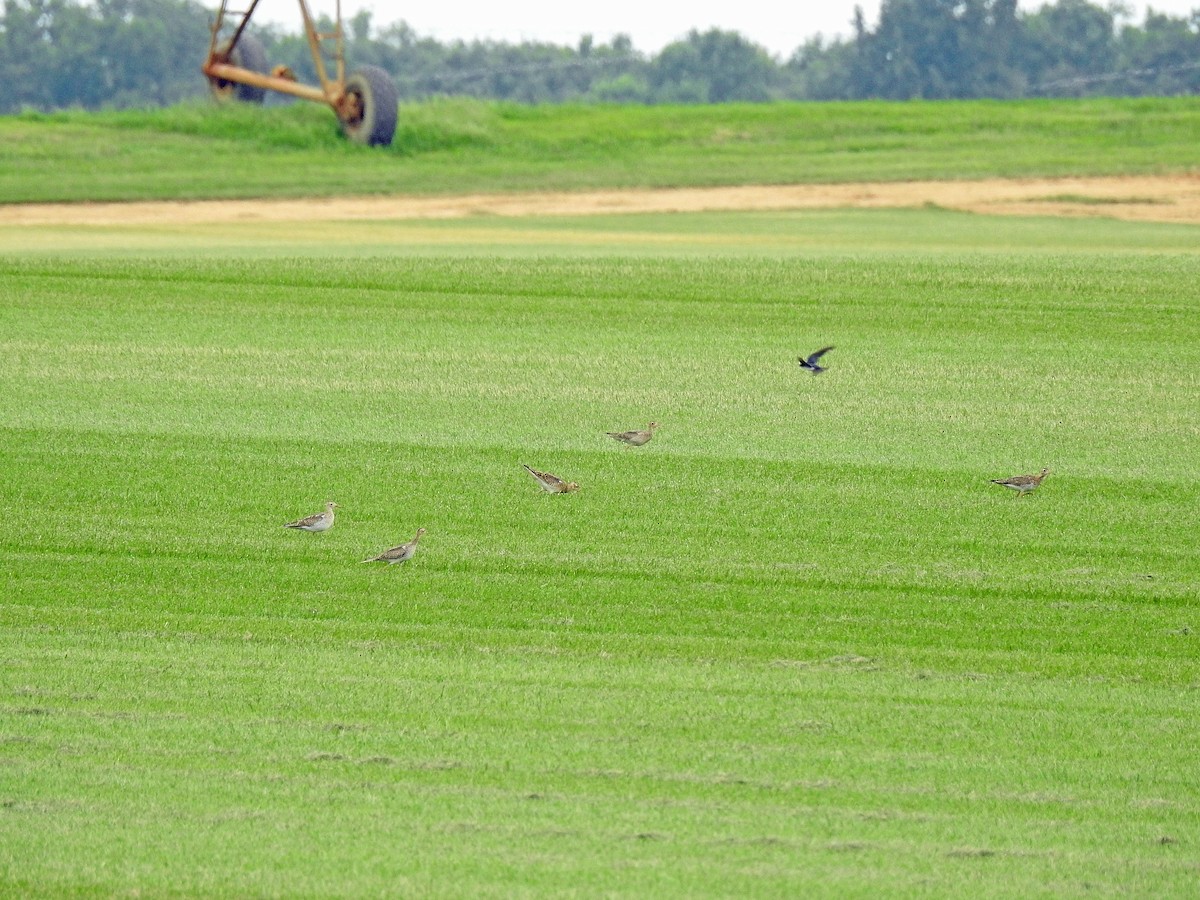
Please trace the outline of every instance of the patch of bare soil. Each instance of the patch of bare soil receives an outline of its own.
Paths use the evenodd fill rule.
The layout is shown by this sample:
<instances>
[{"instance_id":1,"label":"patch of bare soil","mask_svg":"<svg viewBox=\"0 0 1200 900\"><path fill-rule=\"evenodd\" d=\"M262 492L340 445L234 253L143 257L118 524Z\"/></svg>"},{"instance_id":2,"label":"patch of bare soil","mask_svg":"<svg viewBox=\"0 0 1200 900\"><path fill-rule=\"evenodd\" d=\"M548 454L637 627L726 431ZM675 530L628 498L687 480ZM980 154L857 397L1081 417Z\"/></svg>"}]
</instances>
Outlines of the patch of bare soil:
<instances>
[{"instance_id":1,"label":"patch of bare soil","mask_svg":"<svg viewBox=\"0 0 1200 900\"><path fill-rule=\"evenodd\" d=\"M306 221L451 218L471 216L592 215L621 213L844 208L895 208L928 206L987 214L1089 216L1160 222L1200 224L1200 173L1151 176L1017 179L659 189L471 195L448 197L384 196L380 197L59 204L21 204L0 206L0 225L116 225L209 224Z\"/></svg>"}]
</instances>

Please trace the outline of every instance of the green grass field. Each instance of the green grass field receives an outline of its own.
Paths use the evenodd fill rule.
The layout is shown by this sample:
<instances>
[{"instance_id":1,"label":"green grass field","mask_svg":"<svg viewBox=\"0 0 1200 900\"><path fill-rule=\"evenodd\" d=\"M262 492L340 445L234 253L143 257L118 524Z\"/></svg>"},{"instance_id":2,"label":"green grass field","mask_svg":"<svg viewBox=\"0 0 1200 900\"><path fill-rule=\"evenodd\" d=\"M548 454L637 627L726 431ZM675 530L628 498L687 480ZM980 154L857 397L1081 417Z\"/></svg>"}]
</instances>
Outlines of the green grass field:
<instances>
[{"instance_id":1,"label":"green grass field","mask_svg":"<svg viewBox=\"0 0 1200 900\"><path fill-rule=\"evenodd\" d=\"M1100 221L998 218L915 210L321 224L284 235L247 224L185 229L0 228L0 482L7 517L0 536L0 882L6 895L105 896L1193 896L1199 875L1200 785L1195 776L1200 576L1200 228ZM333 531L312 536L280 527L332 498L342 505ZM359 561L428 527L417 558L398 568ZM582 482L578 495L542 495L521 462ZM1042 489L1019 498L988 480L1051 467ZM650 445L626 450L603 433L662 422ZM794 357L833 342L826 375L803 375Z\"/></svg>"},{"instance_id":2,"label":"green grass field","mask_svg":"<svg viewBox=\"0 0 1200 900\"><path fill-rule=\"evenodd\" d=\"M351 145L341 139L331 111L309 103L265 109L201 104L143 112L31 114L0 118L0 202L118 200L402 193L444 193L882 180L1081 175L1196 171L1200 129L1200 97L1130 99L920 102L788 103L674 107L524 106L459 100L403 105L396 140L388 151Z\"/></svg>"},{"instance_id":3,"label":"green grass field","mask_svg":"<svg viewBox=\"0 0 1200 900\"><path fill-rule=\"evenodd\" d=\"M1192 895L1199 872L1195 770L1199 495L1200 228L973 216L930 210L619 217L0 229L0 483L10 519L0 538L0 886L16 895L416 895ZM1193 169L1200 106L1181 100L937 104L830 104L668 109L540 108L454 102L405 109L396 147L384 153L343 145L324 109L206 109L0 118L0 201L579 188L1162 171ZM417 559L397 570L359 561L428 527ZM281 529L331 498L342 504L337 526L321 536ZM1050 466L1045 487L1020 499L987 480ZM577 495L541 495L520 462L582 482ZM838 345L820 379L801 374L793 358L827 341ZM662 421L651 445L627 451L602 434Z\"/></svg>"}]
</instances>

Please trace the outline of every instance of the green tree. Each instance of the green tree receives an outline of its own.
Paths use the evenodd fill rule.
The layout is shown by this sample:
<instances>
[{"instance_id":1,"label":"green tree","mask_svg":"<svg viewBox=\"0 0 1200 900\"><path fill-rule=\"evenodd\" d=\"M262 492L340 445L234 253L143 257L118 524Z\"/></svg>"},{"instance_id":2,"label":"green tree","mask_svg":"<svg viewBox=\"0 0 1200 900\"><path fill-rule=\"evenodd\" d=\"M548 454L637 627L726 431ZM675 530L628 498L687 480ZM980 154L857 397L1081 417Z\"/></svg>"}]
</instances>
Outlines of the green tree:
<instances>
[{"instance_id":1,"label":"green tree","mask_svg":"<svg viewBox=\"0 0 1200 900\"><path fill-rule=\"evenodd\" d=\"M1200 94L1200 8L1186 18L1178 18L1152 12L1148 13L1143 28L1124 27L1119 34L1116 63L1121 82L1119 86L1122 93L1150 95Z\"/></svg>"},{"instance_id":2,"label":"green tree","mask_svg":"<svg viewBox=\"0 0 1200 900\"><path fill-rule=\"evenodd\" d=\"M3 27L0 31L0 74L6 89L0 93L0 112L11 113L26 107L49 109L55 107L52 78L58 54L51 29L55 5L49 0L5 0Z\"/></svg>"},{"instance_id":3,"label":"green tree","mask_svg":"<svg viewBox=\"0 0 1200 900\"><path fill-rule=\"evenodd\" d=\"M766 51L735 32L713 29L706 32L691 31L685 40L668 45L649 66L647 80L653 100L657 102L712 103L735 101L764 101L778 95L780 80L777 67Z\"/></svg>"},{"instance_id":4,"label":"green tree","mask_svg":"<svg viewBox=\"0 0 1200 900\"><path fill-rule=\"evenodd\" d=\"M856 77L857 44L850 41L837 41L827 44L818 36L807 41L796 50L784 66L783 73L786 79L785 95L793 99L836 100L855 99L864 95L859 92Z\"/></svg>"},{"instance_id":5,"label":"green tree","mask_svg":"<svg viewBox=\"0 0 1200 900\"><path fill-rule=\"evenodd\" d=\"M87 6L65 0L6 0L0 26L0 77L7 88L0 96L0 112L15 112L23 107L44 108L159 105L202 94L206 89L198 70L208 39L207 14L192 0L101 0ZM194 65L180 66L179 60L194 60Z\"/></svg>"},{"instance_id":6,"label":"green tree","mask_svg":"<svg viewBox=\"0 0 1200 900\"><path fill-rule=\"evenodd\" d=\"M1024 19L1024 33L1021 51L1022 63L1034 93L1066 96L1109 92L1112 86L1106 77L1116 70L1117 51L1113 11L1082 0L1060 0L1056 4L1044 6Z\"/></svg>"},{"instance_id":7,"label":"green tree","mask_svg":"<svg viewBox=\"0 0 1200 900\"><path fill-rule=\"evenodd\" d=\"M1085 0L1057 0L1030 14L1018 14L1015 0L883 0L878 25L869 28L860 7L855 11L853 39L824 42L819 36L806 41L782 64L735 31L694 31L650 59L637 52L626 35L603 44L584 34L575 47L541 43L441 42L418 36L404 21L376 29L371 12L359 12L345 22L347 68L376 65L391 73L404 100L455 94L528 103L579 101L634 103L760 101L781 97L804 99L995 97L1041 95L1197 93L1200 89L1200 9L1185 19L1150 13L1143 26L1114 27L1120 6L1101 7ZM208 93L199 68L209 41L210 5L193 0L0 0L0 112L71 107L161 105ZM252 32L266 44L269 62L289 65L304 82L315 83L316 73L307 42L299 30L251 25ZM334 29L327 14L316 23L323 32ZM270 92L271 102L291 102Z\"/></svg>"},{"instance_id":8,"label":"green tree","mask_svg":"<svg viewBox=\"0 0 1200 900\"><path fill-rule=\"evenodd\" d=\"M1016 12L1016 0L883 0L878 27L871 33L864 29L857 35L854 76L860 95L896 99L921 98L959 98L983 96L1011 97L1021 92L1024 80L1012 61L1020 30Z\"/></svg>"}]
</instances>

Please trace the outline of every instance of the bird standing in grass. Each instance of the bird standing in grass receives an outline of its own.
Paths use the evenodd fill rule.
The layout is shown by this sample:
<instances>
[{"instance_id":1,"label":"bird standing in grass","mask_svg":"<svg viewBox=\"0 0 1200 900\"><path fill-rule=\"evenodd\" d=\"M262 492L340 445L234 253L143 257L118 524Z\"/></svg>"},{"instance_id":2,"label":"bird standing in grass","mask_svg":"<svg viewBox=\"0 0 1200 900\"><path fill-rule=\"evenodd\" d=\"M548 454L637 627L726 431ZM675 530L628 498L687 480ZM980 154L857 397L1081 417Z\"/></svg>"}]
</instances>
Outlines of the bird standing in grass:
<instances>
[{"instance_id":1,"label":"bird standing in grass","mask_svg":"<svg viewBox=\"0 0 1200 900\"><path fill-rule=\"evenodd\" d=\"M413 540L389 549L374 557L361 561L365 563L379 561L391 564L404 563L412 558L416 551L418 543L422 535L426 533L426 529L422 527L417 530Z\"/></svg>"},{"instance_id":2,"label":"bird standing in grass","mask_svg":"<svg viewBox=\"0 0 1200 900\"><path fill-rule=\"evenodd\" d=\"M999 480L994 479L990 481L1017 491L1019 496L1036 489L1048 474L1048 468L1043 468L1039 475L1021 475Z\"/></svg>"},{"instance_id":3,"label":"bird standing in grass","mask_svg":"<svg viewBox=\"0 0 1200 900\"><path fill-rule=\"evenodd\" d=\"M334 510L339 505L332 501L327 501L325 511L317 513L284 525L285 528L297 529L312 532L321 532L329 530L333 526L335 517Z\"/></svg>"},{"instance_id":4,"label":"bird standing in grass","mask_svg":"<svg viewBox=\"0 0 1200 900\"><path fill-rule=\"evenodd\" d=\"M553 493L565 493L577 491L580 486L574 482L567 482L552 474L536 470L522 463L523 466L546 492Z\"/></svg>"},{"instance_id":5,"label":"bird standing in grass","mask_svg":"<svg viewBox=\"0 0 1200 900\"><path fill-rule=\"evenodd\" d=\"M642 431L628 431L620 433L606 433L611 437L630 446L638 447L643 445L650 441L659 425L657 422L650 422L646 430Z\"/></svg>"},{"instance_id":6,"label":"bird standing in grass","mask_svg":"<svg viewBox=\"0 0 1200 900\"><path fill-rule=\"evenodd\" d=\"M804 370L816 375L826 370L826 367L821 366L818 362L823 355L836 348L832 346L826 346L811 354L807 358L803 357L798 357L799 366Z\"/></svg>"}]
</instances>

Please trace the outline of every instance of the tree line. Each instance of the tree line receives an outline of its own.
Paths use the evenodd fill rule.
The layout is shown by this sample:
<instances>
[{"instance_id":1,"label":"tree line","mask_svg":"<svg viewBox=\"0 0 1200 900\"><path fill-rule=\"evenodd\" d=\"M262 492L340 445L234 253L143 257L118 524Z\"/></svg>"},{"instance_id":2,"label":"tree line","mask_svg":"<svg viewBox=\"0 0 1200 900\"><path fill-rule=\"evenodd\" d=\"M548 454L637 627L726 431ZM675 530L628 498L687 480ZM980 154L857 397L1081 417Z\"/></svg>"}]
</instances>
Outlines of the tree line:
<instances>
[{"instance_id":1,"label":"tree line","mask_svg":"<svg viewBox=\"0 0 1200 900\"><path fill-rule=\"evenodd\" d=\"M377 28L367 11L345 21L347 68L368 64L381 67L393 76L403 101L455 94L525 103L608 102L643 104L794 100L1175 95L1200 93L1200 7L1184 18L1152 12L1138 25L1117 5L1103 6L1083 0L1058 0L1030 13L1017 10L1017 0L883 0L878 22L869 25L858 7L851 36L827 41L819 36L802 39L790 57L781 60L738 33L724 30L694 31L655 54L639 53L626 35L602 44L585 34L574 47L534 42L455 41L444 43L417 34L404 21ZM0 27L0 113L78 107L93 109L165 105L204 95L209 90L198 69L209 44L212 7L193 0L4 0ZM287 65L304 81L317 80L305 36L278 26L255 27L250 30L266 47L270 63ZM318 27L333 30L327 18Z\"/></svg>"}]
</instances>

